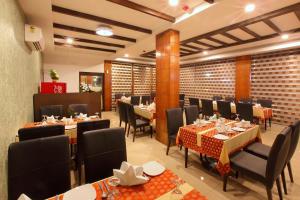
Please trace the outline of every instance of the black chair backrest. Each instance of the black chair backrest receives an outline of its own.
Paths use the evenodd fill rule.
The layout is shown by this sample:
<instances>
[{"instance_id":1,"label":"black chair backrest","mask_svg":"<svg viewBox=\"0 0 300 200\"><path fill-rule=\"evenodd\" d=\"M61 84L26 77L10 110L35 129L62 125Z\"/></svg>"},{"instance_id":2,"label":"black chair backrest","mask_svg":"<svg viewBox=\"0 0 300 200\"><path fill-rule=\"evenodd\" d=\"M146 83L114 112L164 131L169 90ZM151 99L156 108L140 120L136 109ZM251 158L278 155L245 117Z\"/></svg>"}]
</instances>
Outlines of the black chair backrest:
<instances>
[{"instance_id":1,"label":"black chair backrest","mask_svg":"<svg viewBox=\"0 0 300 200\"><path fill-rule=\"evenodd\" d=\"M253 99L251 98L241 98L239 102L244 103L254 104L253 103Z\"/></svg>"},{"instance_id":2,"label":"black chair backrest","mask_svg":"<svg viewBox=\"0 0 300 200\"><path fill-rule=\"evenodd\" d=\"M88 112L88 105L86 104L70 104L69 107L70 112L75 113L76 111L79 115L79 113L87 114Z\"/></svg>"},{"instance_id":3,"label":"black chair backrest","mask_svg":"<svg viewBox=\"0 0 300 200\"><path fill-rule=\"evenodd\" d=\"M236 100L235 97L225 97L225 101L229 101L230 102L235 103Z\"/></svg>"},{"instance_id":4,"label":"black chair backrest","mask_svg":"<svg viewBox=\"0 0 300 200\"><path fill-rule=\"evenodd\" d=\"M181 109L184 109L184 105L185 101L183 100L179 100L179 105Z\"/></svg>"},{"instance_id":5,"label":"black chair backrest","mask_svg":"<svg viewBox=\"0 0 300 200\"><path fill-rule=\"evenodd\" d=\"M103 119L105 120L86 121L77 123L77 155L76 155L79 162L82 162L83 150L83 133L87 131L97 130L101 129L105 129L110 127L110 120L108 119Z\"/></svg>"},{"instance_id":6,"label":"black chair backrest","mask_svg":"<svg viewBox=\"0 0 300 200\"><path fill-rule=\"evenodd\" d=\"M157 92L153 91L150 93L151 100L153 103L155 96L156 98L156 93Z\"/></svg>"},{"instance_id":7,"label":"black chair backrest","mask_svg":"<svg viewBox=\"0 0 300 200\"><path fill-rule=\"evenodd\" d=\"M127 108L128 120L131 126L136 127L136 117L134 109L134 106L129 104L128 103Z\"/></svg>"},{"instance_id":8,"label":"black chair backrest","mask_svg":"<svg viewBox=\"0 0 300 200\"><path fill-rule=\"evenodd\" d=\"M219 114L220 112L221 117L228 119L231 119L231 102L229 101L217 101L217 106Z\"/></svg>"},{"instance_id":9,"label":"black chair backrest","mask_svg":"<svg viewBox=\"0 0 300 200\"><path fill-rule=\"evenodd\" d=\"M205 99L201 99L202 109L202 114L205 116L212 116L214 115L213 108L213 101L211 100Z\"/></svg>"},{"instance_id":10,"label":"black chair backrest","mask_svg":"<svg viewBox=\"0 0 300 200\"><path fill-rule=\"evenodd\" d=\"M105 129L85 132L83 135L84 160L85 168L85 176L86 182L90 183L109 177L113 175L113 169L119 169L123 161L127 161L126 145L125 138L125 133L123 128L111 128L109 129Z\"/></svg>"},{"instance_id":11,"label":"black chair backrest","mask_svg":"<svg viewBox=\"0 0 300 200\"><path fill-rule=\"evenodd\" d=\"M185 98L185 94L179 94L179 100L183 100L184 102Z\"/></svg>"},{"instance_id":12,"label":"black chair backrest","mask_svg":"<svg viewBox=\"0 0 300 200\"><path fill-rule=\"evenodd\" d=\"M272 100L260 99L259 100L258 98L257 103L261 104L262 107L271 108L272 108Z\"/></svg>"},{"instance_id":13,"label":"black chair backrest","mask_svg":"<svg viewBox=\"0 0 300 200\"><path fill-rule=\"evenodd\" d=\"M193 106L189 106L185 107L186 123L187 125L191 124L199 118L199 114L198 107L195 105L191 105Z\"/></svg>"},{"instance_id":14,"label":"black chair backrest","mask_svg":"<svg viewBox=\"0 0 300 200\"><path fill-rule=\"evenodd\" d=\"M198 98L189 98L189 101L190 105L194 105L198 106L198 110L200 111L200 102Z\"/></svg>"},{"instance_id":15,"label":"black chair backrest","mask_svg":"<svg viewBox=\"0 0 300 200\"><path fill-rule=\"evenodd\" d=\"M121 93L115 93L115 100L122 99L120 98L124 95Z\"/></svg>"},{"instance_id":16,"label":"black chair backrest","mask_svg":"<svg viewBox=\"0 0 300 200\"><path fill-rule=\"evenodd\" d=\"M213 95L212 100L217 101L222 100L224 98L221 96L214 96Z\"/></svg>"},{"instance_id":17,"label":"black chair backrest","mask_svg":"<svg viewBox=\"0 0 300 200\"><path fill-rule=\"evenodd\" d=\"M239 119L242 120L242 119L248 121L253 122L253 105L249 103L237 103L236 106L236 110L238 115L239 113Z\"/></svg>"},{"instance_id":18,"label":"black chair backrest","mask_svg":"<svg viewBox=\"0 0 300 200\"><path fill-rule=\"evenodd\" d=\"M151 100L150 96L142 96L141 99L142 104L147 105L145 104L150 104L150 98Z\"/></svg>"},{"instance_id":19,"label":"black chair backrest","mask_svg":"<svg viewBox=\"0 0 300 200\"><path fill-rule=\"evenodd\" d=\"M300 120L297 120L297 121L293 123L290 127L292 128L291 144L288 155L287 160L288 161L290 161L294 154L296 150L298 144L300 132Z\"/></svg>"},{"instance_id":20,"label":"black chair backrest","mask_svg":"<svg viewBox=\"0 0 300 200\"><path fill-rule=\"evenodd\" d=\"M70 165L69 142L68 136L57 136L53 137L41 138L38 139L15 143L10 144L8 151L8 200L16 200L23 193L32 199L45 199L67 191L71 188L70 173Z\"/></svg>"},{"instance_id":21,"label":"black chair backrest","mask_svg":"<svg viewBox=\"0 0 300 200\"><path fill-rule=\"evenodd\" d=\"M139 105L140 101L140 96L131 96L131 101L129 102L133 105Z\"/></svg>"},{"instance_id":22,"label":"black chair backrest","mask_svg":"<svg viewBox=\"0 0 300 200\"><path fill-rule=\"evenodd\" d=\"M178 132L179 128L183 126L183 112L181 108L174 108L166 110L167 124L168 134L169 136L176 135Z\"/></svg>"},{"instance_id":23,"label":"black chair backrest","mask_svg":"<svg viewBox=\"0 0 300 200\"><path fill-rule=\"evenodd\" d=\"M289 150L291 141L291 133L292 131L290 127L286 127L280 134L278 134L271 148L269 156L267 162L266 170L266 174L267 186L271 187L275 181L281 173L285 165Z\"/></svg>"},{"instance_id":24,"label":"black chair backrest","mask_svg":"<svg viewBox=\"0 0 300 200\"><path fill-rule=\"evenodd\" d=\"M18 130L19 141L23 141L28 140L40 138L47 137L62 135L64 135L65 131L65 129L64 125L49 125L47 126L41 126L29 128L22 128Z\"/></svg>"},{"instance_id":25,"label":"black chair backrest","mask_svg":"<svg viewBox=\"0 0 300 200\"><path fill-rule=\"evenodd\" d=\"M63 109L63 105L47 105L45 106L41 106L40 109L40 114L41 118L40 118L41 120L43 115L49 116L53 116L51 115L56 116L63 117L64 113Z\"/></svg>"},{"instance_id":26,"label":"black chair backrest","mask_svg":"<svg viewBox=\"0 0 300 200\"><path fill-rule=\"evenodd\" d=\"M118 102L119 112L119 118L121 122L125 122L126 123L128 122L128 118L127 113L126 103L120 101Z\"/></svg>"}]
</instances>

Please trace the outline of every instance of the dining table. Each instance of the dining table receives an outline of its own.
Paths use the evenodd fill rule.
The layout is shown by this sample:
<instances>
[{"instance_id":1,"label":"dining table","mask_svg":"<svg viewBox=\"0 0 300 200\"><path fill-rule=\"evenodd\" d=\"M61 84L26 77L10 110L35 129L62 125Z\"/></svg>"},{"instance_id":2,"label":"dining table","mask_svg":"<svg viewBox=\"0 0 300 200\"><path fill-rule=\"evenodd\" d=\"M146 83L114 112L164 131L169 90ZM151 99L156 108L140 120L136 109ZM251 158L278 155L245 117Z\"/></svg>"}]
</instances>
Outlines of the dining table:
<instances>
[{"instance_id":1,"label":"dining table","mask_svg":"<svg viewBox=\"0 0 300 200\"><path fill-rule=\"evenodd\" d=\"M103 182L106 182L109 190L117 190L119 194L114 195L114 199L119 200L172 200L172 192L176 187L174 180L181 180L181 184L180 184L179 188L183 195L183 200L207 200L207 198L189 184L185 182L169 169L166 169L163 173L157 176L149 177L149 181L145 183L140 185L130 186L113 186L109 185L109 178L97 181L91 184L96 193L96 200L102 200L102 192L108 193L107 189L103 186ZM64 200L64 194L61 194L47 199L49 200ZM101 189L99 184L102 185Z\"/></svg>"},{"instance_id":2,"label":"dining table","mask_svg":"<svg viewBox=\"0 0 300 200\"><path fill-rule=\"evenodd\" d=\"M229 157L234 153L241 150L248 145L256 141L261 142L261 137L259 125L251 124L247 128L243 128L238 131L231 130L236 127L237 121L229 120L225 119L225 125L231 127L230 131L222 133L218 132L216 125L217 121L208 121L201 125L195 124L187 125L179 128L176 140L177 145L182 145L185 149L185 167L187 167L188 157L188 151L189 149L212 158L216 160L216 165L215 167L220 174L223 175L229 173L231 170ZM219 134L227 136L226 139L216 137L216 135L221 135Z\"/></svg>"}]
</instances>

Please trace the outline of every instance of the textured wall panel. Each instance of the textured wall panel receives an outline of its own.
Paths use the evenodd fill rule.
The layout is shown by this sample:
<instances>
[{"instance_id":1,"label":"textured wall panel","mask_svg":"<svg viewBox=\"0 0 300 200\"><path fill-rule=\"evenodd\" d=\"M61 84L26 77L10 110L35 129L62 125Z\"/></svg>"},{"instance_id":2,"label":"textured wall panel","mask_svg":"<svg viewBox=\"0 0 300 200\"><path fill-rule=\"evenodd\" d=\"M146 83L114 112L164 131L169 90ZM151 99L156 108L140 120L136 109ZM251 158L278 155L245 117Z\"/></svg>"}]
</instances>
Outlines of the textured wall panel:
<instances>
[{"instance_id":1,"label":"textured wall panel","mask_svg":"<svg viewBox=\"0 0 300 200\"><path fill-rule=\"evenodd\" d=\"M133 66L134 82L134 95L150 95L151 91L151 87L152 69L151 67L136 65Z\"/></svg>"},{"instance_id":2,"label":"textured wall panel","mask_svg":"<svg viewBox=\"0 0 300 200\"><path fill-rule=\"evenodd\" d=\"M266 54L252 56L251 89L251 96L256 99L271 99L273 102L274 113L273 120L278 123L287 125L293 122L297 119L300 119L300 49L288 51Z\"/></svg>"}]
</instances>

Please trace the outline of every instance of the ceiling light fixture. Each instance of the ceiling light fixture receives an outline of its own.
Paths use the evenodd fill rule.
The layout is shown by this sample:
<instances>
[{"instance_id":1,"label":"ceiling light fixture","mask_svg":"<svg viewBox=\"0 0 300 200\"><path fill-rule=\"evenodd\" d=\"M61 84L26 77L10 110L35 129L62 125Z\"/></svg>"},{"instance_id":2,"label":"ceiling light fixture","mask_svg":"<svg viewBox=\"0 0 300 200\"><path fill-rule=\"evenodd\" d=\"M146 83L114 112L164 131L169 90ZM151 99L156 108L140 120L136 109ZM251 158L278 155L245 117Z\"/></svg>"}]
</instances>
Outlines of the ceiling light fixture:
<instances>
[{"instance_id":1,"label":"ceiling light fixture","mask_svg":"<svg viewBox=\"0 0 300 200\"><path fill-rule=\"evenodd\" d=\"M289 35L288 34L284 34L280 37L284 40L285 40L289 39Z\"/></svg>"},{"instance_id":2,"label":"ceiling light fixture","mask_svg":"<svg viewBox=\"0 0 300 200\"><path fill-rule=\"evenodd\" d=\"M74 40L73 38L66 38L66 42L69 44L73 44Z\"/></svg>"},{"instance_id":3,"label":"ceiling light fixture","mask_svg":"<svg viewBox=\"0 0 300 200\"><path fill-rule=\"evenodd\" d=\"M129 57L129 54L124 54L124 57Z\"/></svg>"},{"instance_id":4,"label":"ceiling light fixture","mask_svg":"<svg viewBox=\"0 0 300 200\"><path fill-rule=\"evenodd\" d=\"M203 54L206 55L209 53L207 51L203 51Z\"/></svg>"},{"instance_id":5,"label":"ceiling light fixture","mask_svg":"<svg viewBox=\"0 0 300 200\"><path fill-rule=\"evenodd\" d=\"M255 9L255 4L251 3L250 3L246 5L244 11L245 9L245 12L249 13L254 11Z\"/></svg>"},{"instance_id":6,"label":"ceiling light fixture","mask_svg":"<svg viewBox=\"0 0 300 200\"><path fill-rule=\"evenodd\" d=\"M156 57L161 57L161 51L160 53L159 51L155 53Z\"/></svg>"},{"instance_id":7,"label":"ceiling light fixture","mask_svg":"<svg viewBox=\"0 0 300 200\"><path fill-rule=\"evenodd\" d=\"M179 4L179 0L169 0L169 5L174 7L178 5Z\"/></svg>"},{"instance_id":8,"label":"ceiling light fixture","mask_svg":"<svg viewBox=\"0 0 300 200\"><path fill-rule=\"evenodd\" d=\"M114 35L113 34L113 31L111 27L107 25L100 25L96 30L96 34L102 36L107 36L105 37L110 36Z\"/></svg>"}]
</instances>

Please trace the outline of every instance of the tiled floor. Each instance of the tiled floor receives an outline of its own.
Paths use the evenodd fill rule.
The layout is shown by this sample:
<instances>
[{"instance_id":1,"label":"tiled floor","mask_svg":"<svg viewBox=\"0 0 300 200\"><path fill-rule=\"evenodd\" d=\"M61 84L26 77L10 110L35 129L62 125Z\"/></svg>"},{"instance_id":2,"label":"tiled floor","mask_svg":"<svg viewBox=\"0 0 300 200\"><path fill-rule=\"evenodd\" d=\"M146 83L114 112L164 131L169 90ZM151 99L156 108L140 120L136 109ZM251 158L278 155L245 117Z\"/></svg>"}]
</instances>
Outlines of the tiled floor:
<instances>
[{"instance_id":1,"label":"tiled floor","mask_svg":"<svg viewBox=\"0 0 300 200\"><path fill-rule=\"evenodd\" d=\"M262 184L246 178L241 175L238 179L229 178L227 192L222 192L222 178L217 174L211 171L204 169L200 163L198 154L190 152L189 157L189 163L188 168L184 168L184 150L180 151L177 147L172 147L168 156L166 156L166 146L154 139L151 139L149 135L143 135L137 136L134 144L132 141L132 136L131 134L127 140L127 149L128 161L133 164L142 164L149 161L156 160L165 166L165 167L170 169L187 182L197 189L211 200L220 200L224 199L237 200L245 199L249 200L256 199L267 199L265 188ZM284 199L293 200L300 200L300 144L293 158L292 163L295 183L291 184L289 178L287 178L288 194L284 196ZM262 133L263 143L272 144L276 136L285 126L274 124L265 132L262 125ZM118 115L114 112L103 112L103 118L107 118L111 120L111 127L118 127ZM273 195L274 199L279 199L276 188L276 185L273 189Z\"/></svg>"}]
</instances>

